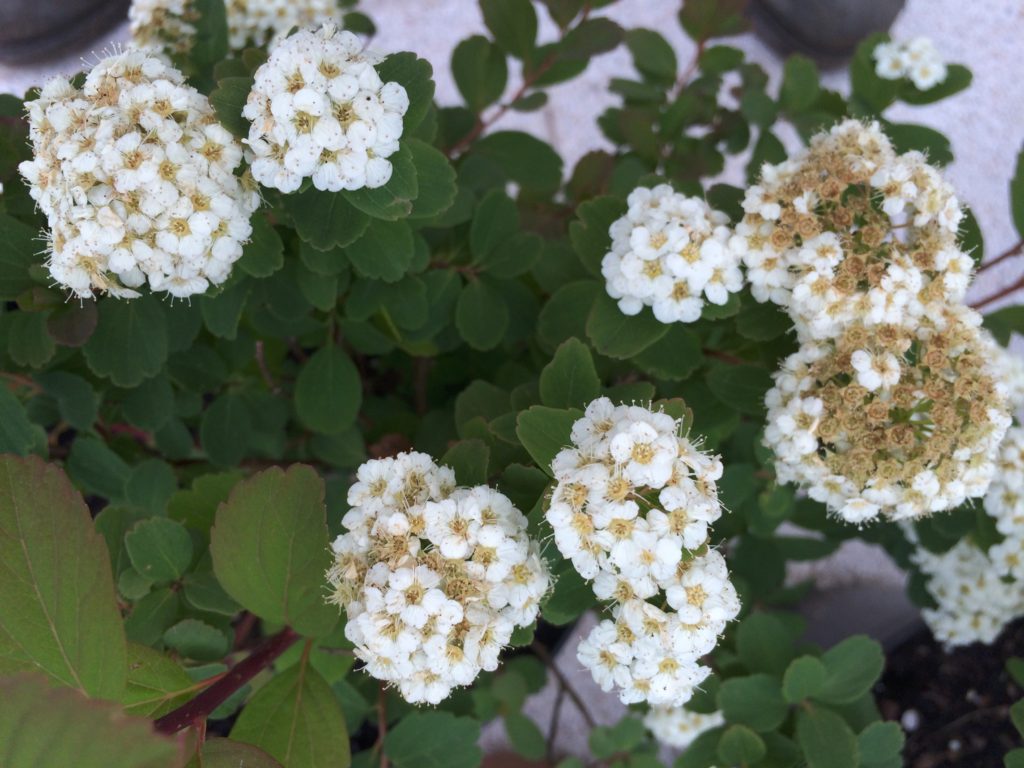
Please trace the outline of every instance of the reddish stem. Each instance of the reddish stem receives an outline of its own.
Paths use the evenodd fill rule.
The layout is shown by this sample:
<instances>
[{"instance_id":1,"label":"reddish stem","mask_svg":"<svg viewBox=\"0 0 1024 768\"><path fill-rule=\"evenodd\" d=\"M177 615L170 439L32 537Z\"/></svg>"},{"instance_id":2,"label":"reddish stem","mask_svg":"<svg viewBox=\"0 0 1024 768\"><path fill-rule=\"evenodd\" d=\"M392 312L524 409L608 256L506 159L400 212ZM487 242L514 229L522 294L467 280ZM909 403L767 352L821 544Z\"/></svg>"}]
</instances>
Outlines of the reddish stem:
<instances>
[{"instance_id":1,"label":"reddish stem","mask_svg":"<svg viewBox=\"0 0 1024 768\"><path fill-rule=\"evenodd\" d=\"M282 631L268 639L250 655L239 663L213 684L193 699L155 721L155 729L160 733L173 734L196 723L197 719L204 719L234 693L274 661L298 639L299 635L289 627L285 627Z\"/></svg>"},{"instance_id":2,"label":"reddish stem","mask_svg":"<svg viewBox=\"0 0 1024 768\"><path fill-rule=\"evenodd\" d=\"M990 260L983 262L978 268L977 272L980 273L1007 259L1020 254L1024 251L1024 239L1012 246L1002 253Z\"/></svg>"},{"instance_id":3,"label":"reddish stem","mask_svg":"<svg viewBox=\"0 0 1024 768\"><path fill-rule=\"evenodd\" d=\"M1024 276L1010 285L984 298L971 303L971 307L977 310L1009 295L1024 287Z\"/></svg>"}]
</instances>

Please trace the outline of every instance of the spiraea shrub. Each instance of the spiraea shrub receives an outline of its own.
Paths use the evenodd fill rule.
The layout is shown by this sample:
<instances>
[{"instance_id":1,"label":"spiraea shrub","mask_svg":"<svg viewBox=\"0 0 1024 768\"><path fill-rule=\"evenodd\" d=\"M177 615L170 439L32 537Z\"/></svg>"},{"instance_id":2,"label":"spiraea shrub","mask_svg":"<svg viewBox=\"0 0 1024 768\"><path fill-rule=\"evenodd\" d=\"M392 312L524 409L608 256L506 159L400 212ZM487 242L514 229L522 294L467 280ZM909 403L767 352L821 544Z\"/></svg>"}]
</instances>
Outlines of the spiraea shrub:
<instances>
[{"instance_id":1,"label":"spiraea shrub","mask_svg":"<svg viewBox=\"0 0 1024 768\"><path fill-rule=\"evenodd\" d=\"M944 171L954 149L938 130L889 118L889 106L969 98L970 73L924 39L862 41L843 94L823 86L810 59L789 57L776 84L734 44L746 26L739 1L686 0L677 19L694 44L681 56L658 30L623 27L613 2L480 0L484 30L454 46L449 63L460 101L437 103L431 65L415 53L376 49L373 22L344 0L134 0L131 45L107 53L84 72L0 101L0 758L2 766L223 766L471 768L482 763L481 728L496 728L524 759L560 766L894 768L902 764L902 728L882 719L871 692L885 665L881 646L860 634L824 649L806 641L798 603L814 584L787 577L787 563L825 558L850 538L883 545L910 574L909 589L939 641L948 645L990 641L1023 612L1024 435L1013 419L1024 403L1024 364L1003 348L1024 322L1017 306L988 311L1020 284L968 303L973 275L1021 253L1021 242L985 259L980 226ZM506 114L553 108L593 59L621 48L632 62L606 84L616 104L595 118L607 141L570 167L543 137L505 127ZM559 709L578 709L589 728L589 758L566 757L556 729ZM574 670L629 708L617 724L595 719L595 694L577 691ZM523 703L547 685L554 689L556 719L538 722ZM1018 166L1010 197L1017 227L1024 230L1024 171Z\"/></svg>"}]
</instances>

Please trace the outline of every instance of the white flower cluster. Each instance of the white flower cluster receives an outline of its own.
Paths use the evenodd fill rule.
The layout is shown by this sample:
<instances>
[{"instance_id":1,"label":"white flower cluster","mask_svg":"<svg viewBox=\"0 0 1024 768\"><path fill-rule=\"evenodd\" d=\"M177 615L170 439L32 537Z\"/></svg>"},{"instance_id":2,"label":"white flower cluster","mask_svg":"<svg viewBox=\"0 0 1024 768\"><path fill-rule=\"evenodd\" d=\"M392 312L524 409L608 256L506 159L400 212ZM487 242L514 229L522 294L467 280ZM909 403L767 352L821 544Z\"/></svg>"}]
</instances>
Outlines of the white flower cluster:
<instances>
[{"instance_id":1,"label":"white flower cluster","mask_svg":"<svg viewBox=\"0 0 1024 768\"><path fill-rule=\"evenodd\" d=\"M788 309L801 339L822 339L836 336L847 325L855 321L869 326L898 323L912 326L934 306L962 302L970 281L974 261L957 246L957 233L963 214L953 189L919 151L897 154L877 124L848 120L812 138L809 148L777 165L764 164L759 182L747 190L743 206L746 213L729 245L743 256L752 293L758 301L772 301Z\"/></svg>"},{"instance_id":2,"label":"white flower cluster","mask_svg":"<svg viewBox=\"0 0 1024 768\"><path fill-rule=\"evenodd\" d=\"M496 670L500 652L509 642L514 629L534 622L550 576L537 544L526 535L526 518L504 495L486 486L456 489L454 474L422 453L407 453L362 464L347 496L351 508L341 521L347 530L334 541L335 563L326 575L334 591L331 600L347 610L346 634L371 676L396 684L406 701L438 704L456 687L470 684L482 670Z\"/></svg>"},{"instance_id":3,"label":"white flower cluster","mask_svg":"<svg viewBox=\"0 0 1024 768\"><path fill-rule=\"evenodd\" d=\"M670 185L664 184L652 188L637 188L628 196L628 212L612 224L609 231L612 238L611 250L602 259L602 273L606 279L606 289L625 315L636 315L646 306L652 307L655 316L661 323L694 322L700 318L705 301L718 305L726 304L730 294L741 290L743 282L739 256L729 247L728 216L710 207L704 200L675 192Z\"/></svg>"},{"instance_id":4,"label":"white flower cluster","mask_svg":"<svg viewBox=\"0 0 1024 768\"><path fill-rule=\"evenodd\" d=\"M251 233L249 218L260 200L252 184L234 174L242 159L242 147L219 123L207 98L186 84L181 73L147 53L130 50L102 59L88 74L80 90L65 78L51 79L37 99L27 104L35 158L18 167L30 185L31 194L47 217L50 230L49 270L54 279L83 299L104 291L123 298L139 296L137 289L148 281L150 289L181 297L204 292L210 283L223 283Z\"/></svg>"},{"instance_id":5,"label":"white flower cluster","mask_svg":"<svg viewBox=\"0 0 1024 768\"><path fill-rule=\"evenodd\" d=\"M681 707L652 707L644 717L643 723L659 742L678 749L685 749L698 737L705 732L725 724L725 720L721 711L705 714L694 712Z\"/></svg>"},{"instance_id":6,"label":"white flower cluster","mask_svg":"<svg viewBox=\"0 0 1024 768\"><path fill-rule=\"evenodd\" d=\"M961 540L947 552L936 554L918 545L912 558L927 578L926 587L938 606L923 611L924 618L937 639L951 647L975 642L992 643L1006 625L1024 615L1024 427L1013 427L1008 431L1000 450L999 471L984 500L984 510L995 522L996 529L1004 538L985 552L969 539ZM908 537L916 544L916 534L907 528Z\"/></svg>"},{"instance_id":7,"label":"white flower cluster","mask_svg":"<svg viewBox=\"0 0 1024 768\"><path fill-rule=\"evenodd\" d=\"M920 321L916 328L852 325L836 339L807 342L783 363L765 400L769 411L764 443L775 452L777 478L782 482L796 482L806 487L810 496L850 523L861 523L881 515L893 519L908 519L954 508L968 498L984 495L996 472L996 455L1010 421L1004 391L991 365L989 349L979 331L980 315L965 307L954 307Z\"/></svg>"},{"instance_id":8,"label":"white flower cluster","mask_svg":"<svg viewBox=\"0 0 1024 768\"><path fill-rule=\"evenodd\" d=\"M343 15L337 0L225 0L229 45L232 50L240 51L249 46L262 47L275 42L294 28L316 27L326 22L342 23ZM133 0L128 12L133 43L139 47L154 48L169 54L186 52L192 47L197 29L193 23L198 16L192 0Z\"/></svg>"},{"instance_id":9,"label":"white flower cluster","mask_svg":"<svg viewBox=\"0 0 1024 768\"><path fill-rule=\"evenodd\" d=\"M876 74L883 79L897 80L907 77L918 90L925 91L945 81L947 74L947 67L932 40L925 37L917 37L905 42L889 41L879 43L871 53L876 63L875 68Z\"/></svg>"},{"instance_id":10,"label":"white flower cluster","mask_svg":"<svg viewBox=\"0 0 1024 768\"><path fill-rule=\"evenodd\" d=\"M396 82L383 83L374 66L379 58L365 51L355 34L338 30L328 23L316 31L300 31L272 48L269 59L256 70L254 84L242 113L252 123L247 142L251 150L252 174L263 184L289 193L298 190L304 178L311 178L316 189L333 191L383 187L392 176L392 165L386 158L397 152L409 101L405 89Z\"/></svg>"},{"instance_id":11,"label":"white flower cluster","mask_svg":"<svg viewBox=\"0 0 1024 768\"><path fill-rule=\"evenodd\" d=\"M571 430L572 447L560 451L551 465L557 482L546 514L559 550L584 578L591 579L598 598L615 602L612 620L603 620L579 646L578 657L605 691L616 687L623 703L647 702L659 706L680 706L710 672L698 660L714 648L720 634L741 608L722 555L708 548L708 526L722 515L715 484L722 474L721 460L701 452L680 433L682 425L670 415L636 406L615 406L606 397L593 401ZM662 609L647 600L657 599Z\"/></svg>"}]
</instances>

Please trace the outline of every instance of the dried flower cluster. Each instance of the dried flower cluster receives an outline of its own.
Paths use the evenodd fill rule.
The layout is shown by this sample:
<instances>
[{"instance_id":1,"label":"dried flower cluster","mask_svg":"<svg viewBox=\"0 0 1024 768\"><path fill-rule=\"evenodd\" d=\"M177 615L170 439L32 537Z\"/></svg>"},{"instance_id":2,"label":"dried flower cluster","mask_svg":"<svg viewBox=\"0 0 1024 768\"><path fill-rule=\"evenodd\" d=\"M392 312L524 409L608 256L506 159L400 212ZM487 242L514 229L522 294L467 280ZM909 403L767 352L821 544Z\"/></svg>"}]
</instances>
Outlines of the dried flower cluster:
<instances>
[{"instance_id":1,"label":"dried flower cluster","mask_svg":"<svg viewBox=\"0 0 1024 768\"><path fill-rule=\"evenodd\" d=\"M505 496L488 487L456 488L454 474L419 452L363 463L348 494L349 509L342 521L347 530L334 541L335 563L328 573L333 602L345 608L347 619L345 632L370 675L396 684L406 701L439 703L457 686L470 684L482 670L496 670L501 649L508 645L515 628L533 623L550 580L537 544L526 535L526 519Z\"/></svg>"},{"instance_id":2,"label":"dried flower cluster","mask_svg":"<svg viewBox=\"0 0 1024 768\"><path fill-rule=\"evenodd\" d=\"M300 31L273 47L269 59L258 68L243 114L252 124L248 135L253 176L264 185L286 192L296 192L305 178L311 178L316 189L334 191L381 187L390 180L393 168L388 158L397 151L409 102L405 89L396 82L383 83L374 66L380 59L364 50L357 36L328 24L315 31Z\"/></svg>"},{"instance_id":3,"label":"dried flower cluster","mask_svg":"<svg viewBox=\"0 0 1024 768\"><path fill-rule=\"evenodd\" d=\"M780 164L763 166L759 183L747 189L743 206L746 214L729 243L743 255L752 292L757 301L772 301L785 307L792 316L800 338L824 339L836 336L844 326L854 322L869 326L903 324L911 326L933 308L961 302L969 284L974 261L957 246L957 232L963 214L952 188L918 151L898 155L877 125L848 120L813 138L808 149Z\"/></svg>"},{"instance_id":4,"label":"dried flower cluster","mask_svg":"<svg viewBox=\"0 0 1024 768\"><path fill-rule=\"evenodd\" d=\"M240 51L247 47L261 47L275 42L294 28L316 27L328 21L341 25L342 15L337 0L225 0L229 47L233 50ZM154 48L168 54L187 53L194 43L198 13L193 0L134 0L128 11L133 42L139 47Z\"/></svg>"},{"instance_id":5,"label":"dried flower cluster","mask_svg":"<svg viewBox=\"0 0 1024 768\"><path fill-rule=\"evenodd\" d=\"M952 307L935 316L921 319L915 329L894 325L850 325L835 339L805 342L798 351L784 361L766 398L769 416L764 440L775 452L778 479L807 486L809 494L848 522L861 523L881 515L891 519L915 518L956 507L968 498L984 495L996 471L995 461L1000 443L1010 422L1005 397L988 359L988 348L979 330L980 316L968 309Z\"/></svg>"},{"instance_id":6,"label":"dried flower cluster","mask_svg":"<svg viewBox=\"0 0 1024 768\"><path fill-rule=\"evenodd\" d=\"M744 283L739 258L729 246L728 216L712 209L704 200L676 193L667 183L653 188L637 188L628 196L628 212L610 226L611 250L603 257L602 268L608 294L618 300L619 309L626 315L636 315L646 306L652 307L655 317L662 323L693 322L699 319L706 301L718 305L726 304L730 294L740 291Z\"/></svg>"},{"instance_id":7,"label":"dried flower cluster","mask_svg":"<svg viewBox=\"0 0 1024 768\"><path fill-rule=\"evenodd\" d=\"M571 430L572 447L559 452L551 466L557 481L546 516L554 531L556 546L584 578L591 579L597 597L614 602L613 620L603 620L579 646L578 657L605 691L616 687L624 703L646 702L659 706L679 706L691 697L694 689L710 672L698 660L713 649L723 628L739 611L739 602L722 555L708 548L708 525L722 514L715 483L723 474L720 459L700 452L681 432L681 424L670 415L636 406L615 406L606 397L593 401Z\"/></svg>"},{"instance_id":8,"label":"dried flower cluster","mask_svg":"<svg viewBox=\"0 0 1024 768\"><path fill-rule=\"evenodd\" d=\"M932 40L925 37L916 37L906 42L888 41L880 43L874 48L872 55L875 61L875 72L879 77L890 80L909 79L918 90L926 91L945 81L947 76L947 67Z\"/></svg>"},{"instance_id":9,"label":"dried flower cluster","mask_svg":"<svg viewBox=\"0 0 1024 768\"><path fill-rule=\"evenodd\" d=\"M53 278L81 298L105 291L125 299L139 295L136 290L148 281L150 288L184 298L225 280L251 233L249 218L260 200L252 184L234 174L242 159L242 147L219 123L207 98L185 83L183 75L156 57L131 50L102 59L89 73L80 89L64 78L52 79L28 107L34 159L20 164L34 199L47 217L50 231L49 269Z\"/></svg>"},{"instance_id":10,"label":"dried flower cluster","mask_svg":"<svg viewBox=\"0 0 1024 768\"><path fill-rule=\"evenodd\" d=\"M709 730L725 724L725 719L721 711L705 714L694 712L681 707L653 707L648 711L643 720L645 726L660 743L679 749L685 749L699 736Z\"/></svg>"}]
</instances>

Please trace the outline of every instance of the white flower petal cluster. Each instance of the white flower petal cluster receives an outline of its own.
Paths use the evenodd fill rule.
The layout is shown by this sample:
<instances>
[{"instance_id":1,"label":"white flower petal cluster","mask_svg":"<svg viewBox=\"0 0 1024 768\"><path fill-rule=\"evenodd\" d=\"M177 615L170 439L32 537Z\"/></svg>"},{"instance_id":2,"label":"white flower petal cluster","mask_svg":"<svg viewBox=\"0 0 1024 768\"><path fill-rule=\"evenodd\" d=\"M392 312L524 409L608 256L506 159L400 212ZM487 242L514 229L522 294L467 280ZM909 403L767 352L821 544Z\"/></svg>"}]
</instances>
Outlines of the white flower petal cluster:
<instances>
[{"instance_id":1,"label":"white flower petal cluster","mask_svg":"<svg viewBox=\"0 0 1024 768\"><path fill-rule=\"evenodd\" d=\"M558 548L584 578L592 580L595 594L601 599L615 602L614 621L604 619L578 647L578 657L605 691L615 687L624 703L645 701L660 706L681 706L709 672L698 660L713 649L727 622L737 616L740 606L723 557L708 547L708 526L722 515L715 482L723 475L720 459L701 452L681 432L681 424L668 414L637 406L616 406L607 397L590 402L583 417L572 426L572 447L562 450L551 463L556 483L546 515Z\"/></svg>"},{"instance_id":2,"label":"white flower petal cluster","mask_svg":"<svg viewBox=\"0 0 1024 768\"><path fill-rule=\"evenodd\" d=\"M651 188L636 188L628 197L628 212L610 226L611 250L603 257L602 268L608 294L618 301L619 308L625 315L636 315L646 306L652 307L655 317L662 323L693 322L699 319L706 301L719 306L727 302L730 294L741 290L743 282L739 256L729 247L728 216L710 207L704 200L675 192L670 185L664 184Z\"/></svg>"},{"instance_id":3,"label":"white flower petal cluster","mask_svg":"<svg viewBox=\"0 0 1024 768\"><path fill-rule=\"evenodd\" d=\"M242 159L241 145L219 124L207 98L185 83L183 75L161 60L139 51L129 50L98 61L80 89L64 78L54 78L42 89L39 98L27 104L35 159L19 165L33 197L48 219L50 231L49 269L53 279L84 299L102 291L130 299L147 280L151 289L180 297L191 296L225 280L251 233L250 216L260 201L252 184L234 174Z\"/></svg>"},{"instance_id":4,"label":"white flower petal cluster","mask_svg":"<svg viewBox=\"0 0 1024 768\"><path fill-rule=\"evenodd\" d=\"M1024 427L1014 426L1008 430L999 451L997 474L984 499L984 511L994 520L996 528L1003 540L983 551L970 539L961 540L948 552L936 554L920 546L912 529L906 529L911 542L919 544L911 557L927 578L926 588L939 606L922 612L935 637L949 646L966 645L974 642L993 643L1005 626L1024 615Z\"/></svg>"},{"instance_id":5,"label":"white flower petal cluster","mask_svg":"<svg viewBox=\"0 0 1024 768\"><path fill-rule=\"evenodd\" d=\"M232 50L240 51L247 47L262 47L277 41L294 28L314 27L329 22L341 25L344 16L337 0L225 0L229 45ZM137 47L154 48L168 54L187 52L192 47L197 29L193 23L198 17L192 0L133 0L129 10L130 29L133 42Z\"/></svg>"},{"instance_id":6,"label":"white flower petal cluster","mask_svg":"<svg viewBox=\"0 0 1024 768\"><path fill-rule=\"evenodd\" d=\"M405 88L395 82L383 83L374 66L380 59L364 50L357 36L327 24L315 31L301 31L281 41L271 51L269 58L256 72L254 84L242 113L252 124L248 135L253 176L264 185L286 192L295 192L305 178L311 178L316 189L334 191L381 187L390 180L393 169L388 157L397 152L409 101Z\"/></svg>"},{"instance_id":7,"label":"white flower petal cluster","mask_svg":"<svg viewBox=\"0 0 1024 768\"><path fill-rule=\"evenodd\" d=\"M935 306L961 302L971 279L973 260L957 246L957 233L963 214L953 189L919 151L897 154L877 124L848 120L811 139L810 147L780 164L763 166L759 183L748 189L743 204L746 214L730 241L730 247L743 256L752 293L759 302L771 301L787 308L802 340L831 338L852 322L875 325L902 323L911 327Z\"/></svg>"},{"instance_id":8,"label":"white flower petal cluster","mask_svg":"<svg viewBox=\"0 0 1024 768\"><path fill-rule=\"evenodd\" d=\"M1020 414L1024 409L1024 359L999 345L994 339L990 339L991 361L999 381L1005 390L1004 394L1010 406L1011 414Z\"/></svg>"},{"instance_id":9,"label":"white flower petal cluster","mask_svg":"<svg viewBox=\"0 0 1024 768\"><path fill-rule=\"evenodd\" d=\"M705 732L725 724L725 720L721 710L706 714L694 712L681 707L652 707L643 718L643 723L659 742L678 749L685 749L698 737Z\"/></svg>"},{"instance_id":10,"label":"white flower petal cluster","mask_svg":"<svg viewBox=\"0 0 1024 768\"><path fill-rule=\"evenodd\" d=\"M549 588L549 574L537 543L526 535L526 518L504 495L488 487L456 488L454 474L423 453L407 453L362 464L347 496L350 509L341 521L347 530L333 544L335 563L326 575L333 590L331 600L347 610L346 636L372 676L395 684L408 702L438 704L456 687L470 684L482 670L493 671L515 628L531 624L537 617L540 601Z\"/></svg>"},{"instance_id":11,"label":"white flower petal cluster","mask_svg":"<svg viewBox=\"0 0 1024 768\"><path fill-rule=\"evenodd\" d=\"M890 80L909 79L918 90L926 91L945 81L947 76L947 67L932 40L920 36L907 41L887 41L878 44L872 52L875 63L875 72L881 78Z\"/></svg>"},{"instance_id":12,"label":"white flower petal cluster","mask_svg":"<svg viewBox=\"0 0 1024 768\"><path fill-rule=\"evenodd\" d=\"M777 477L782 482L797 482L843 520L857 524L882 516L892 519L916 518L957 507L968 498L984 495L997 471L996 456L1011 419L985 337L980 333L980 315L965 307L952 307L909 328L901 326L850 326L836 339L809 341L783 362L766 397L768 412L764 441L774 451Z\"/></svg>"}]
</instances>

